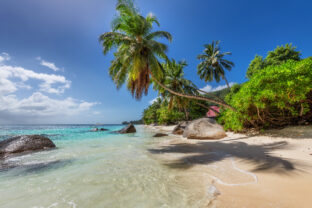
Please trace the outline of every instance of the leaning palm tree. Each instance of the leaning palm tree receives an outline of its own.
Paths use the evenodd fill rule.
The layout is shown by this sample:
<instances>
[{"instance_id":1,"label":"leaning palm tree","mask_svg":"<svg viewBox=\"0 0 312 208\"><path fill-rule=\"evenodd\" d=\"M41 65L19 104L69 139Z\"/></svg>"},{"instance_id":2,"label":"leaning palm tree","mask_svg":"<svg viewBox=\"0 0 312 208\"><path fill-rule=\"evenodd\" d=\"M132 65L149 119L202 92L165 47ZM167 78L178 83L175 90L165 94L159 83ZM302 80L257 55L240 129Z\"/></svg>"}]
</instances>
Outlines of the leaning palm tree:
<instances>
[{"instance_id":1,"label":"leaning palm tree","mask_svg":"<svg viewBox=\"0 0 312 208\"><path fill-rule=\"evenodd\" d=\"M163 85L170 89L183 94L194 95L199 95L196 85L189 80L184 78L184 67L188 65L185 61L181 61L177 62L173 59L172 60L162 64L164 71ZM168 108L171 109L175 106L176 107L181 110L183 110L186 118L188 121L188 114L187 107L188 107L190 103L190 99L183 97L170 93L162 87L156 83L154 83L154 89L158 91L164 98L168 100Z\"/></svg>"},{"instance_id":2,"label":"leaning palm tree","mask_svg":"<svg viewBox=\"0 0 312 208\"><path fill-rule=\"evenodd\" d=\"M153 25L155 22L158 26L159 23L154 15L150 14L144 17L140 14L134 6L132 0L118 0L116 9L119 14L112 22L112 31L102 34L99 39L103 47L104 54L106 54L114 48L118 50L114 53L114 58L109 69L109 73L116 85L118 89L125 83L136 99L140 99L143 94L147 94L151 79L166 90L175 95L187 98L208 101L233 109L232 107L225 103L220 101L217 101L200 96L196 96L178 93L162 84L161 80L163 79L164 73L163 69L158 59L168 60L166 55L167 47L166 45L156 40L158 38L164 38L170 41L172 40L171 34L165 31L153 31Z\"/></svg>"},{"instance_id":3,"label":"leaning palm tree","mask_svg":"<svg viewBox=\"0 0 312 208\"><path fill-rule=\"evenodd\" d=\"M231 70L234 65L234 63L228 60L224 59L224 56L228 55L232 55L231 54L230 52L224 52L222 53L219 46L220 41L213 41L211 42L213 43L204 45L205 49L203 54L198 55L198 59L203 61L198 65L198 73L200 77L200 78L205 80L205 82L214 80L219 83L221 77L225 81L228 87L229 88L230 88L229 84L225 76L225 69L229 71Z\"/></svg>"}]
</instances>

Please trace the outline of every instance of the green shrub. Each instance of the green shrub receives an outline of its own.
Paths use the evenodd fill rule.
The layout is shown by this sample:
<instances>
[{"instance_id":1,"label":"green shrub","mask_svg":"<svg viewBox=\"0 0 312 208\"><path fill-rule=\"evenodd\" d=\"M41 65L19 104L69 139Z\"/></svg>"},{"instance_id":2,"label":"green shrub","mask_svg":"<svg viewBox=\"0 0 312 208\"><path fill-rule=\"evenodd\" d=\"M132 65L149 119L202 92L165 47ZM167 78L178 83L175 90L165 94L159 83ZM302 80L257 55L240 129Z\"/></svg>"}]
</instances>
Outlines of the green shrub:
<instances>
[{"instance_id":1,"label":"green shrub","mask_svg":"<svg viewBox=\"0 0 312 208\"><path fill-rule=\"evenodd\" d=\"M231 105L237 109L237 111L227 110L222 112L219 121L224 124L225 129L230 129L236 131L241 131L242 129L250 127L263 128L275 126L281 126L301 122L299 121L307 120L311 121L312 104L312 59L305 59L301 61L290 60L283 64L276 66L272 65L260 70L254 74L249 81L243 84L236 94L230 94L226 97L226 101Z\"/></svg>"},{"instance_id":2,"label":"green shrub","mask_svg":"<svg viewBox=\"0 0 312 208\"><path fill-rule=\"evenodd\" d=\"M162 105L157 111L158 124L174 124L178 122L178 121L182 121L185 120L185 114L181 112L174 108L169 110L168 106L166 105Z\"/></svg>"}]
</instances>

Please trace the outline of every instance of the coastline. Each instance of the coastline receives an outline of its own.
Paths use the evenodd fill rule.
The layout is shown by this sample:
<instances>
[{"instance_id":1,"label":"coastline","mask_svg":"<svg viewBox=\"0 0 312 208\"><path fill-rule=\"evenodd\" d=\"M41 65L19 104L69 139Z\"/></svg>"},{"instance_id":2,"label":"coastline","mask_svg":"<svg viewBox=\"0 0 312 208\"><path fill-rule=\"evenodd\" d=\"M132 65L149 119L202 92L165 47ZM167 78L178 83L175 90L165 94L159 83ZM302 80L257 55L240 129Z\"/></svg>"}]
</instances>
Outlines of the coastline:
<instances>
[{"instance_id":1,"label":"coastline","mask_svg":"<svg viewBox=\"0 0 312 208\"><path fill-rule=\"evenodd\" d=\"M310 196L312 189L312 126L288 127L281 130L275 130L267 131L259 135L250 136L243 134L238 134L227 131L227 137L220 140L189 140L178 135L169 135L175 126L144 126L156 132L169 133L168 137L161 140L158 148L149 151L154 155L165 165L171 168L179 168L194 174L198 181L191 179L190 186L209 184L213 185L206 191L213 195L214 200L207 204L207 207L302 207L311 207L312 199ZM215 185L215 189L211 192Z\"/></svg>"}]
</instances>

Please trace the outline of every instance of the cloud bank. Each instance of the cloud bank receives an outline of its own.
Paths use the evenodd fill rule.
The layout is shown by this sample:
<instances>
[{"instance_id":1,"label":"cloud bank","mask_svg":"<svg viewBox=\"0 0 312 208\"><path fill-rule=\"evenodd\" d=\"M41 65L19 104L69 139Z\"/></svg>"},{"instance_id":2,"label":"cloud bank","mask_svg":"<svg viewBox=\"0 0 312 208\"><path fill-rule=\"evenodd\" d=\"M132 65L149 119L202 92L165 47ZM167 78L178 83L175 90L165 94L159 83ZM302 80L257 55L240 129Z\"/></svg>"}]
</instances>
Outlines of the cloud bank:
<instances>
[{"instance_id":1,"label":"cloud bank","mask_svg":"<svg viewBox=\"0 0 312 208\"><path fill-rule=\"evenodd\" d=\"M88 102L68 97L62 98L64 99L49 97L53 94L59 96L64 93L66 89L69 89L71 85L71 81L60 75L54 74L38 73L33 70L27 69L20 67L8 65L3 63L10 60L8 53L2 53L0 57L0 123L21 123L44 122L48 118L53 118L62 122L64 116L73 116L78 115L84 112L87 112L95 105L99 103L95 102ZM30 96L22 96L26 94L30 94Z\"/></svg>"}]
</instances>

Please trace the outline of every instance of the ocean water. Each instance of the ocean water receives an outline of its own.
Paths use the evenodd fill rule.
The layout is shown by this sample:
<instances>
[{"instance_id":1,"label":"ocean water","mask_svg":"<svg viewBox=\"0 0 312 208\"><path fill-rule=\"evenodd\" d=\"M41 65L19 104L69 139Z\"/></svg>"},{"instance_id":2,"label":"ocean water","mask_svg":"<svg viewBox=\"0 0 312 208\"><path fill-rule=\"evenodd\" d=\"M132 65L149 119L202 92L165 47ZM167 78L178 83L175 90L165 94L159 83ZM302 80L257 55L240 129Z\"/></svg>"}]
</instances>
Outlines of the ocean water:
<instances>
[{"instance_id":1,"label":"ocean water","mask_svg":"<svg viewBox=\"0 0 312 208\"><path fill-rule=\"evenodd\" d=\"M152 133L141 126L137 126L138 133L133 134L121 135L110 132L122 128L122 126L112 125L102 126L111 130L104 132L89 132L94 126L82 125L20 126L0 126L0 140L16 135L27 134L42 134L50 138L56 144L57 148L53 150L40 152L10 158L5 161L17 167L0 171L0 208L46 208L59 207L63 208L72 207L93 208L138 207L202 207L205 196L199 194L186 182L183 169L171 169L150 155L148 149L158 144L161 139L152 138Z\"/></svg>"}]
</instances>

